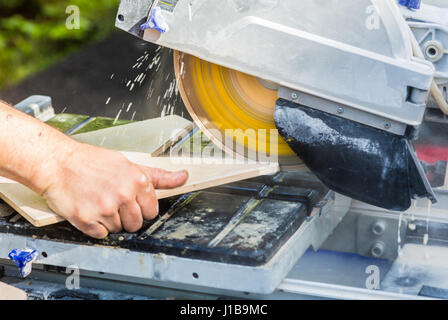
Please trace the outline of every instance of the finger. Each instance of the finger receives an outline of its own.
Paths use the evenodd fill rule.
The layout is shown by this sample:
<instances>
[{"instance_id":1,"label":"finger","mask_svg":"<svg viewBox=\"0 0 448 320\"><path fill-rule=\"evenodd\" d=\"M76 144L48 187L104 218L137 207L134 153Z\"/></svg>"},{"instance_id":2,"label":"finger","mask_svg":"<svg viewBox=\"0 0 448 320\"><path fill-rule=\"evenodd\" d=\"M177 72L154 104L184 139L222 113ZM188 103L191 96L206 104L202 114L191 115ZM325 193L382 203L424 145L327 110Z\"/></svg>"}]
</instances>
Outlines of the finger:
<instances>
[{"instance_id":1,"label":"finger","mask_svg":"<svg viewBox=\"0 0 448 320\"><path fill-rule=\"evenodd\" d=\"M149 220L156 218L159 213L159 205L153 185L150 183L148 187L144 190L140 191L137 195L137 201L140 206L142 214L144 219Z\"/></svg>"},{"instance_id":2,"label":"finger","mask_svg":"<svg viewBox=\"0 0 448 320\"><path fill-rule=\"evenodd\" d=\"M162 169L146 167L142 167L146 174L150 179L155 189L170 189L175 188L181 186L187 182L188 176L188 171L184 170L176 172L172 172L166 171Z\"/></svg>"},{"instance_id":3,"label":"finger","mask_svg":"<svg viewBox=\"0 0 448 320\"><path fill-rule=\"evenodd\" d=\"M88 224L79 228L77 227L80 231L93 238L98 239L103 239L107 237L109 233L105 226L97 222L92 222ZM75 223L74 226L76 227Z\"/></svg>"},{"instance_id":4,"label":"finger","mask_svg":"<svg viewBox=\"0 0 448 320\"><path fill-rule=\"evenodd\" d=\"M139 204L135 201L133 201L122 205L119 210L119 214L121 221L121 223L124 229L129 232L135 232L141 229L143 224L143 219L141 210Z\"/></svg>"},{"instance_id":5,"label":"finger","mask_svg":"<svg viewBox=\"0 0 448 320\"><path fill-rule=\"evenodd\" d=\"M121 232L123 228L120 216L117 211L114 215L107 216L103 216L100 221L102 225L104 225L110 233L116 233Z\"/></svg>"},{"instance_id":6,"label":"finger","mask_svg":"<svg viewBox=\"0 0 448 320\"><path fill-rule=\"evenodd\" d=\"M87 235L93 238L98 239L103 239L107 237L109 233L108 229L102 225L100 223L81 218L82 217L78 215L74 216L66 216L60 213L61 212L53 202L49 201L48 204L51 209L56 213L61 216L66 218L75 228Z\"/></svg>"}]
</instances>

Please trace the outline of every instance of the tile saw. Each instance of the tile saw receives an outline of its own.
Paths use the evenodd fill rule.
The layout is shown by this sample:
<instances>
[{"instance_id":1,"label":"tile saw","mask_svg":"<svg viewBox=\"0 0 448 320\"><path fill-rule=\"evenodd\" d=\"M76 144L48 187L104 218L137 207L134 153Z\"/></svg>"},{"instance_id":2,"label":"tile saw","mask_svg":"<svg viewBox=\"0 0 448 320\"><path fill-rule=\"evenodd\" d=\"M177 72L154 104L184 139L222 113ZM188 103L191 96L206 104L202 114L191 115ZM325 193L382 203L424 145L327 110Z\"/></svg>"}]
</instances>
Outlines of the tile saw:
<instances>
[{"instance_id":1,"label":"tile saw","mask_svg":"<svg viewBox=\"0 0 448 320\"><path fill-rule=\"evenodd\" d=\"M39 231L19 226L6 220L2 221L1 231L2 243L15 244L22 243L45 252L46 256L37 261L38 268L65 267L75 262L90 276L167 286L223 290L229 292L268 294L281 287L286 287L285 277L308 247L319 248L342 220L354 212L370 223L372 219L387 220L392 226L397 223L388 210L408 210L413 197L444 198L445 192L432 189L410 143L415 136L428 108L436 111L438 121L444 121L437 107L443 108L432 87L434 81L446 101L445 55L435 62L433 56L447 46L445 37L436 35L447 30L430 12L435 7L422 4L421 9L400 7L393 1L299 1L277 0L230 1L196 0L141 1L127 0L121 2L117 15L116 26L152 43L173 49L174 68L184 103L200 129L214 142L220 144L225 129L242 129L244 137L232 137L232 147L222 146L229 154L244 150L243 157L274 149L284 169L279 175L223 187L176 199L166 204L165 213L171 217L160 229L154 230L149 226L137 235L120 234L103 243L94 243L75 234L62 232L66 226ZM359 240L366 249L345 249L362 255L395 259L395 245L388 232L377 235L385 245L380 253L377 238ZM245 224L253 230L263 217L281 210L288 210L280 217L277 232L263 227L261 242L248 247L247 228L243 234L236 228ZM278 130L281 137L276 144L268 140L258 144L260 136L247 133L249 129ZM185 224L199 228L218 228L200 239L185 231ZM360 205L349 211L351 201L346 196L383 209ZM339 232L334 242L324 246L333 250L340 249ZM95 256L109 257L114 264L101 263ZM429 30L435 30L435 42L428 42ZM203 222L201 215L208 212L209 224ZM247 210L255 200L258 210ZM446 8L437 7L440 13L448 16ZM410 235L422 235L419 228ZM230 224L231 232L221 234ZM353 229L348 222L341 227ZM279 231L275 240L269 237Z\"/></svg>"},{"instance_id":2,"label":"tile saw","mask_svg":"<svg viewBox=\"0 0 448 320\"><path fill-rule=\"evenodd\" d=\"M323 4L317 1L271 0L229 1L207 0L131 1L121 1L117 16L116 26L142 39L174 50L174 66L182 98L193 119L208 137L228 152L254 158L267 152L275 153L285 170L290 170L303 161L323 183L334 191L379 207L400 211L408 209L413 198L426 197L435 202L435 197L410 142L416 136L425 112L430 93L443 91L442 86L431 89L436 73L433 61L428 61L427 54L443 55L444 46L431 45L422 49L426 55L419 55L421 49L403 15L403 10L414 11L390 0L328 1ZM279 131L279 140L262 134L258 130ZM447 104L446 97L437 100L444 108ZM429 12L432 7L425 4L421 12ZM231 136L224 134L228 130L234 130ZM426 14L428 23L433 15Z\"/></svg>"}]
</instances>

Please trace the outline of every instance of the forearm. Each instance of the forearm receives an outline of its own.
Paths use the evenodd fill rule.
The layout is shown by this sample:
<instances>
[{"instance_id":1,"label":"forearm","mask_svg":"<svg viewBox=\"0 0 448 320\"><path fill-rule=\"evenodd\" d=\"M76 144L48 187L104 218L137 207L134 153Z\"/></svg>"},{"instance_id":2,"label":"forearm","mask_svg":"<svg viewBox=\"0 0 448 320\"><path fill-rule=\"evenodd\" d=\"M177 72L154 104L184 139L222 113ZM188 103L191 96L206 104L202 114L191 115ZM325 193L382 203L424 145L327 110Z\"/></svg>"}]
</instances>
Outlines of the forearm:
<instances>
[{"instance_id":1,"label":"forearm","mask_svg":"<svg viewBox=\"0 0 448 320\"><path fill-rule=\"evenodd\" d=\"M173 173L137 165L132 163L118 152L79 143L53 128L15 109L0 101L0 175L20 182L43 196L52 210L65 218L83 232L95 238L105 238L109 232L120 232L123 228L130 232L135 232L142 227L143 219L154 219L158 214L158 203L155 189L174 188L184 184L188 178L188 173L184 171Z\"/></svg>"},{"instance_id":2,"label":"forearm","mask_svg":"<svg viewBox=\"0 0 448 320\"><path fill-rule=\"evenodd\" d=\"M17 181L29 187L40 194L44 193L49 183L49 179L54 175L62 156L66 157L73 152L76 142L55 129L13 108L0 100L0 175Z\"/></svg>"}]
</instances>

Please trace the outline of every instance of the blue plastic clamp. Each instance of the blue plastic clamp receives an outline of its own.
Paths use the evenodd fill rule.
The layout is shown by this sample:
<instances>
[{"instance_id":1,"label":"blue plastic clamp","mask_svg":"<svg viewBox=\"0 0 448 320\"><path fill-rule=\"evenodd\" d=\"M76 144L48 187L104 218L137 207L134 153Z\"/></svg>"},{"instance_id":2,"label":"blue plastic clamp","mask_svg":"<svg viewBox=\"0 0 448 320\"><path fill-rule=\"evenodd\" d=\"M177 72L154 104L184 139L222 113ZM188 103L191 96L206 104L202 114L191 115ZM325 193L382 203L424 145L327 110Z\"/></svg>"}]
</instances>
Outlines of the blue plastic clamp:
<instances>
[{"instance_id":1,"label":"blue plastic clamp","mask_svg":"<svg viewBox=\"0 0 448 320\"><path fill-rule=\"evenodd\" d=\"M23 250L15 249L9 253L8 257L15 263L18 268L20 273L23 278L27 277L31 272L32 268L32 262L36 259L39 254L36 250L28 249Z\"/></svg>"},{"instance_id":2,"label":"blue plastic clamp","mask_svg":"<svg viewBox=\"0 0 448 320\"><path fill-rule=\"evenodd\" d=\"M169 27L165 20L165 19L162 13L162 9L160 7L156 7L151 10L151 11L150 15L146 23L142 24L140 27L141 30L150 29L154 29L162 33L165 33L169 31Z\"/></svg>"},{"instance_id":3,"label":"blue plastic clamp","mask_svg":"<svg viewBox=\"0 0 448 320\"><path fill-rule=\"evenodd\" d=\"M421 5L421 0L398 0L399 4L406 7L410 9L414 9L416 10L420 9Z\"/></svg>"}]
</instances>

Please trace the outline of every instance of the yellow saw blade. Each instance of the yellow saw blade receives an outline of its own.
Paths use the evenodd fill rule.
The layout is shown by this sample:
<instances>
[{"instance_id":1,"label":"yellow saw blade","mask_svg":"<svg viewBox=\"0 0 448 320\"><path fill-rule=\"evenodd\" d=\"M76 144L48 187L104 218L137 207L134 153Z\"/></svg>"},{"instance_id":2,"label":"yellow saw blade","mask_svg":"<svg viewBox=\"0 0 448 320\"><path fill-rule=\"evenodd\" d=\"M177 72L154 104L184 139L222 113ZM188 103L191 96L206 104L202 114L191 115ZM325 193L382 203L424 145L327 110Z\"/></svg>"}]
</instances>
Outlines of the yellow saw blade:
<instances>
[{"instance_id":1,"label":"yellow saw blade","mask_svg":"<svg viewBox=\"0 0 448 320\"><path fill-rule=\"evenodd\" d=\"M174 51L174 66L179 88L184 104L195 122L204 133L219 147L229 153L236 154L248 158L262 160L261 154L278 160L282 167L296 166L302 164L300 160L283 139L278 135L273 116L278 93L275 85L252 76L202 60L196 57L180 52Z\"/></svg>"}]
</instances>

